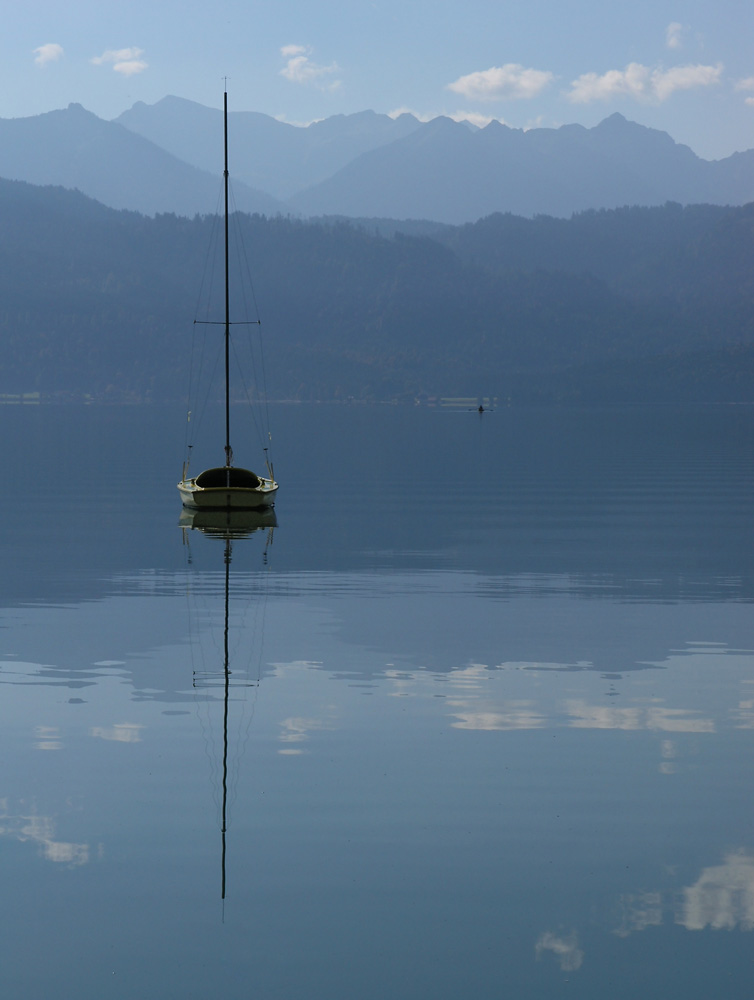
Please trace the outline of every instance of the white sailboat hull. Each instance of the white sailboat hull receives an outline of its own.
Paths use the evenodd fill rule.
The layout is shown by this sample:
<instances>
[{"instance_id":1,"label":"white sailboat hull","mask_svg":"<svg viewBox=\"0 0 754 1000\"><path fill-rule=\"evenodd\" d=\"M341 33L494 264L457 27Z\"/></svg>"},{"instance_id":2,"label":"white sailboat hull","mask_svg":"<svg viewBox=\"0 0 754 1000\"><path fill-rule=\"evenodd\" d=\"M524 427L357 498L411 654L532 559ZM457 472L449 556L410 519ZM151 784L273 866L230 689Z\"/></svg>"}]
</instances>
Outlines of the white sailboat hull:
<instances>
[{"instance_id":1,"label":"white sailboat hull","mask_svg":"<svg viewBox=\"0 0 754 1000\"><path fill-rule=\"evenodd\" d=\"M255 487L223 486L204 487L197 484L197 478L181 480L177 485L184 506L191 509L210 510L252 510L274 506L278 484L272 479L259 477L259 485Z\"/></svg>"}]
</instances>

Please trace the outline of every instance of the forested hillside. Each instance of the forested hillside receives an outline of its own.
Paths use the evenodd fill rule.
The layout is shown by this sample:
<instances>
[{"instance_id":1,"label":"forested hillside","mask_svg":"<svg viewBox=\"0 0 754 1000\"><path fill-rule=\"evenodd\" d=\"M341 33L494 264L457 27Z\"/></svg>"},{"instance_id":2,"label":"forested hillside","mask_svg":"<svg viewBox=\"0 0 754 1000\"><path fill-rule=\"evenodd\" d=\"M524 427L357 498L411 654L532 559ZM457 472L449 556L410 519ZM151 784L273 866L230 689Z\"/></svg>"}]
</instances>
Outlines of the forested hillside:
<instances>
[{"instance_id":1,"label":"forested hillside","mask_svg":"<svg viewBox=\"0 0 754 1000\"><path fill-rule=\"evenodd\" d=\"M754 394L754 208L668 207L589 212L564 220L497 215L462 227L427 227L428 235L408 235L385 223L305 222L245 215L237 219L250 258L265 343L269 395L273 398L414 400L442 396L495 396L512 402L628 399L753 400ZM40 392L52 397L89 395L108 400L180 399L187 389L194 315L214 218L151 217L108 209L74 192L0 181L0 393Z\"/></svg>"}]
</instances>

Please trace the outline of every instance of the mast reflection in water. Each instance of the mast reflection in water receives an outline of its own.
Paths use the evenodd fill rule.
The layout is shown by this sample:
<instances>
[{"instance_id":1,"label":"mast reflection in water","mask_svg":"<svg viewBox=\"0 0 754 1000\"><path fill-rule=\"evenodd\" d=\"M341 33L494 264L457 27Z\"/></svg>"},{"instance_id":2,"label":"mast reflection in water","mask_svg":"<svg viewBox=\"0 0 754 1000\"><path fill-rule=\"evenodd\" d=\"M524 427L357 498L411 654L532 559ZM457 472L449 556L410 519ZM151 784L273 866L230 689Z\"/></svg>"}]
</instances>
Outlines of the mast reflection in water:
<instances>
[{"instance_id":1,"label":"mast reflection in water","mask_svg":"<svg viewBox=\"0 0 754 1000\"><path fill-rule=\"evenodd\" d=\"M233 552L233 544L261 531L267 531L262 557L263 563L267 565L267 556L277 522L273 507L260 510L194 510L184 509L178 522L184 533L184 542L189 552L189 564L191 559L188 531L195 530L224 543L224 554L222 666L221 671L223 690L223 730L221 776L221 897L224 902L226 896L226 871L228 812L228 764L229 742L228 735L231 672L230 655L230 609L231 567ZM211 683L218 675L216 671L198 673L194 670L192 683L195 690ZM248 686L258 687L259 676L254 680L243 682Z\"/></svg>"}]
</instances>

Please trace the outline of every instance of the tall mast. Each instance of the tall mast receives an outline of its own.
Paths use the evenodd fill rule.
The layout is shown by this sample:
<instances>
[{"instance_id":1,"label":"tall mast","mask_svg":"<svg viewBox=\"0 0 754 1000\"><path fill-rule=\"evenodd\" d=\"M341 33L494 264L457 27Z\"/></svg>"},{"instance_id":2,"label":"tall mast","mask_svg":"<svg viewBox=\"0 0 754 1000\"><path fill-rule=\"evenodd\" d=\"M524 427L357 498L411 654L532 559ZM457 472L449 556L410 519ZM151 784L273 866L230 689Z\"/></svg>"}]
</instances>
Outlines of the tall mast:
<instances>
[{"instance_id":1,"label":"tall mast","mask_svg":"<svg viewBox=\"0 0 754 1000\"><path fill-rule=\"evenodd\" d=\"M227 95L227 90L224 94L224 233L225 259L225 409L226 441L225 445L226 467L230 467L232 463L232 452L230 442L230 416L229 393L230 365L230 352L229 348L230 334L229 268L229 232L228 209L228 186L229 182L228 161Z\"/></svg>"},{"instance_id":2,"label":"tall mast","mask_svg":"<svg viewBox=\"0 0 754 1000\"><path fill-rule=\"evenodd\" d=\"M228 534L225 541L225 607L224 630L224 702L223 735L222 782L222 813L221 836L222 843L221 866L221 896L224 901L226 894L226 848L227 814L228 770L228 711L230 672L229 667L229 582L230 566L232 555L232 543Z\"/></svg>"}]
</instances>

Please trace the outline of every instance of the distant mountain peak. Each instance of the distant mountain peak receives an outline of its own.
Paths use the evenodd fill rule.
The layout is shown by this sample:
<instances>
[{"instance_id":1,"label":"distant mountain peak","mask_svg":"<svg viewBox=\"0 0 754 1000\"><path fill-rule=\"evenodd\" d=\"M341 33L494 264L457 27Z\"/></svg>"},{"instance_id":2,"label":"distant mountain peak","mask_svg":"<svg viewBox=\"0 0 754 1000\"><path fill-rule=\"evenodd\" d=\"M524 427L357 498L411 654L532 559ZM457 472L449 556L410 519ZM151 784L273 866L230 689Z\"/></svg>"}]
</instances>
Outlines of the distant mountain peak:
<instances>
[{"instance_id":1,"label":"distant mountain peak","mask_svg":"<svg viewBox=\"0 0 754 1000\"><path fill-rule=\"evenodd\" d=\"M484 126L484 131L497 132L504 132L517 131L506 124L498 120L493 118L488 124ZM470 122L463 122L471 127L474 124ZM476 129L479 127L475 126L473 127Z\"/></svg>"},{"instance_id":2,"label":"distant mountain peak","mask_svg":"<svg viewBox=\"0 0 754 1000\"><path fill-rule=\"evenodd\" d=\"M652 133L659 135L667 135L667 134L640 124L630 120L617 111L610 115L598 123L591 131L607 134L625 134L629 133L636 134L643 133L647 134Z\"/></svg>"},{"instance_id":3,"label":"distant mountain peak","mask_svg":"<svg viewBox=\"0 0 754 1000\"><path fill-rule=\"evenodd\" d=\"M447 131L454 130L458 131L461 130L466 131L465 124L457 121L445 115L440 115L425 123L425 128L432 128L438 130L442 129Z\"/></svg>"},{"instance_id":4,"label":"distant mountain peak","mask_svg":"<svg viewBox=\"0 0 754 1000\"><path fill-rule=\"evenodd\" d=\"M626 119L622 114L615 112L606 118L591 130L596 135L606 138L608 142L630 144L637 150L647 148L686 150L691 156L696 157L689 148L678 143L666 132Z\"/></svg>"}]
</instances>

